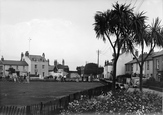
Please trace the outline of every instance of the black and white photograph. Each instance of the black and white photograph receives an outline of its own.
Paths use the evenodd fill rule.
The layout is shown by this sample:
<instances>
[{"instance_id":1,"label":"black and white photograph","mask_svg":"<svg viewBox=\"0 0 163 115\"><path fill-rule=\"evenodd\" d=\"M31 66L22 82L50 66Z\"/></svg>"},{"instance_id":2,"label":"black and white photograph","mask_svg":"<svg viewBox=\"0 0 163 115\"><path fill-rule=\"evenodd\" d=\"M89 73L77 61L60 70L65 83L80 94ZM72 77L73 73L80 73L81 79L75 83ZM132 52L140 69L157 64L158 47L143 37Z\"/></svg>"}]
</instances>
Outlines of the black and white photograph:
<instances>
[{"instance_id":1,"label":"black and white photograph","mask_svg":"<svg viewBox=\"0 0 163 115\"><path fill-rule=\"evenodd\" d=\"M0 0L0 115L162 115L163 113L163 0Z\"/></svg>"}]
</instances>

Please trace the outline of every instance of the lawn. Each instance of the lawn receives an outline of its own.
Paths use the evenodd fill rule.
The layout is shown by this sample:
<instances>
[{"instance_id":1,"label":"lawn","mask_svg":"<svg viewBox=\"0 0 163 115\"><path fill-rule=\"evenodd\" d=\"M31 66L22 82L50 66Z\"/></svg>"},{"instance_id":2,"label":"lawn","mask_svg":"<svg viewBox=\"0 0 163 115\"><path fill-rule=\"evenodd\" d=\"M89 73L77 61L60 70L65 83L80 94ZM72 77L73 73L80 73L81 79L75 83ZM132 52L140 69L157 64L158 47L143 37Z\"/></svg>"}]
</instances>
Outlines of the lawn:
<instances>
[{"instance_id":1,"label":"lawn","mask_svg":"<svg viewBox=\"0 0 163 115\"><path fill-rule=\"evenodd\" d=\"M79 91L92 88L95 87L101 86L103 84L96 82L57 82L37 82L23 83L5 82L0 82L0 106L5 105L15 105L20 106L33 104L37 104L37 103L50 101L60 97L66 95Z\"/></svg>"}]
</instances>

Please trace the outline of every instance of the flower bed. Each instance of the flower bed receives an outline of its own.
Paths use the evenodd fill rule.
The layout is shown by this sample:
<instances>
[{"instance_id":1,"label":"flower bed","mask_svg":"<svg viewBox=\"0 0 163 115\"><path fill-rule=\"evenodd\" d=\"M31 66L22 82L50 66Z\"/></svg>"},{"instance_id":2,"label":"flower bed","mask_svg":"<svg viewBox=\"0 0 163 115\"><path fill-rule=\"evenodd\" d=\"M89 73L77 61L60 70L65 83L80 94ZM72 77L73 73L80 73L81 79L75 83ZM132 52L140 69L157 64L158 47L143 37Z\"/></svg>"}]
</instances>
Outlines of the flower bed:
<instances>
[{"instance_id":1,"label":"flower bed","mask_svg":"<svg viewBox=\"0 0 163 115\"><path fill-rule=\"evenodd\" d=\"M162 108L162 97L156 94L148 92L141 93L137 91L131 92L117 91L114 95L108 94L104 96L104 95L99 96L95 98L89 99L82 99L78 101L76 100L73 102L69 103L68 109L61 112L63 113L60 113L64 115L71 114L98 114L98 115L102 114L117 115L115 114L124 115L122 114L129 115L136 115L141 114L139 115L150 114L161 114Z\"/></svg>"}]
</instances>

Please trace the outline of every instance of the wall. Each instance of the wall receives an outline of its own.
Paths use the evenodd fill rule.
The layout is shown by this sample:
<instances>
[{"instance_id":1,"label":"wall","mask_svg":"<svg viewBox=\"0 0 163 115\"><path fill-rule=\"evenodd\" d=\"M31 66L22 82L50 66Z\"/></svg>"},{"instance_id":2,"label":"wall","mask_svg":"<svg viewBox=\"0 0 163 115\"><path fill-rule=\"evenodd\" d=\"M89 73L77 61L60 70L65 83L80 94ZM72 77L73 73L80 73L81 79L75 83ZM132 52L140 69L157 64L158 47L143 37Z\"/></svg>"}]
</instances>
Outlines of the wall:
<instances>
[{"instance_id":1,"label":"wall","mask_svg":"<svg viewBox=\"0 0 163 115\"><path fill-rule=\"evenodd\" d=\"M157 56L159 57L154 57L153 60L153 75L155 79L159 81L158 74L157 76L158 72L158 71L162 71L163 69L163 56ZM156 68L156 62L157 58L159 61L159 69Z\"/></svg>"},{"instance_id":2,"label":"wall","mask_svg":"<svg viewBox=\"0 0 163 115\"><path fill-rule=\"evenodd\" d=\"M151 77L151 73L153 76L153 60L148 60L149 62L149 70L147 70L147 61L145 61L144 66L144 71L145 75L147 78Z\"/></svg>"},{"instance_id":3,"label":"wall","mask_svg":"<svg viewBox=\"0 0 163 115\"><path fill-rule=\"evenodd\" d=\"M31 61L31 74L35 74L36 71L37 73L37 74L41 75L43 77L48 76L48 62L35 61ZM37 68L35 68L35 65L37 65ZM44 64L44 68L42 67ZM44 76L43 74L44 71Z\"/></svg>"},{"instance_id":4,"label":"wall","mask_svg":"<svg viewBox=\"0 0 163 115\"><path fill-rule=\"evenodd\" d=\"M31 72L31 60L26 56L24 56L23 59L28 65L28 72L32 73Z\"/></svg>"},{"instance_id":5,"label":"wall","mask_svg":"<svg viewBox=\"0 0 163 115\"><path fill-rule=\"evenodd\" d=\"M113 65L106 65L108 66L104 66L104 78L110 78L110 72L111 72L113 67L111 66Z\"/></svg>"},{"instance_id":6,"label":"wall","mask_svg":"<svg viewBox=\"0 0 163 115\"><path fill-rule=\"evenodd\" d=\"M23 75L24 72L28 72L28 66L18 66L18 69L16 65L10 65L12 66L8 65L4 65L4 69L3 73L4 71L4 76L8 76L9 72L5 71L12 67L13 68L17 71L21 72L20 73L20 75Z\"/></svg>"},{"instance_id":7,"label":"wall","mask_svg":"<svg viewBox=\"0 0 163 115\"><path fill-rule=\"evenodd\" d=\"M133 55L130 53L125 53L121 54L117 62L117 69L116 73L117 77L118 75L122 75L125 74L125 64L132 60L133 60Z\"/></svg>"}]
</instances>

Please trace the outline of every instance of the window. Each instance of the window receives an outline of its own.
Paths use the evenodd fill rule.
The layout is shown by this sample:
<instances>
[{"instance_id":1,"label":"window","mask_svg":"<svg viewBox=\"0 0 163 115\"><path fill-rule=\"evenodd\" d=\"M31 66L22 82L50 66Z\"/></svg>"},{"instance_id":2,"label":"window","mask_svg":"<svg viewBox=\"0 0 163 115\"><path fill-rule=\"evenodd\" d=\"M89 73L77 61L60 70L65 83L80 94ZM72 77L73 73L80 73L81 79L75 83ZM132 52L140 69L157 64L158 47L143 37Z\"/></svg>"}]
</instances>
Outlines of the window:
<instances>
[{"instance_id":1,"label":"window","mask_svg":"<svg viewBox=\"0 0 163 115\"><path fill-rule=\"evenodd\" d=\"M44 71L43 73L43 78L44 76Z\"/></svg>"},{"instance_id":2,"label":"window","mask_svg":"<svg viewBox=\"0 0 163 115\"><path fill-rule=\"evenodd\" d=\"M37 65L35 65L35 68L37 68Z\"/></svg>"},{"instance_id":3,"label":"window","mask_svg":"<svg viewBox=\"0 0 163 115\"><path fill-rule=\"evenodd\" d=\"M42 69L44 69L45 65L42 65Z\"/></svg>"},{"instance_id":4,"label":"window","mask_svg":"<svg viewBox=\"0 0 163 115\"><path fill-rule=\"evenodd\" d=\"M160 60L156 59L156 69L159 69L159 61Z\"/></svg>"},{"instance_id":5,"label":"window","mask_svg":"<svg viewBox=\"0 0 163 115\"><path fill-rule=\"evenodd\" d=\"M149 61L147 61L147 70L149 70Z\"/></svg>"}]
</instances>

